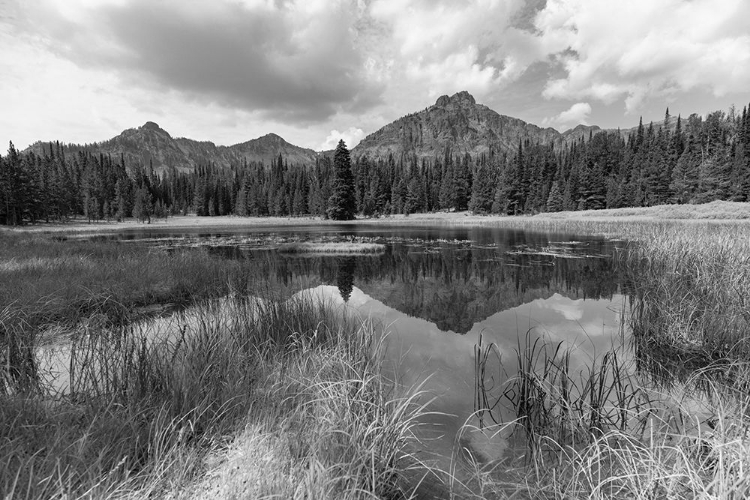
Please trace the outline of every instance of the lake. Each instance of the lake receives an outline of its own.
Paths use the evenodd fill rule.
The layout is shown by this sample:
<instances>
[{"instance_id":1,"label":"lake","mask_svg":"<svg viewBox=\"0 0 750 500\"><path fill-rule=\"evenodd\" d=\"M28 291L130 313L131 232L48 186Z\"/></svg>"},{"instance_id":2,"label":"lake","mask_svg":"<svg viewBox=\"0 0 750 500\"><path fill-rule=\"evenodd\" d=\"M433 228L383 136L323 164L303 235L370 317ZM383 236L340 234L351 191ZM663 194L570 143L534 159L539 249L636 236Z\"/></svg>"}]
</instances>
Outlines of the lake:
<instances>
[{"instance_id":1,"label":"lake","mask_svg":"<svg viewBox=\"0 0 750 500\"><path fill-rule=\"evenodd\" d=\"M492 358L488 358L486 386L497 400L518 373L518 350L538 339L571 349L571 371L581 370L614 346L622 345L625 333L622 321L627 308L626 285L615 264L614 254L623 243L567 234L539 233L497 228L428 227L344 224L200 230L133 230L106 237L168 251L183 248L207 248L221 258L244 259L257 265L259 275L284 298L300 293L311 293L344 309L349 313L378 321L388 333L383 372L403 390L418 387L433 399L422 437L426 449L443 467L460 448L479 461L507 460L519 454L511 432L465 432L465 424L478 427L476 380L477 344L494 345ZM286 253L283 248L298 243L380 243L383 251L365 254ZM508 423L516 418L512 408L498 404L492 419Z\"/></svg>"}]
</instances>

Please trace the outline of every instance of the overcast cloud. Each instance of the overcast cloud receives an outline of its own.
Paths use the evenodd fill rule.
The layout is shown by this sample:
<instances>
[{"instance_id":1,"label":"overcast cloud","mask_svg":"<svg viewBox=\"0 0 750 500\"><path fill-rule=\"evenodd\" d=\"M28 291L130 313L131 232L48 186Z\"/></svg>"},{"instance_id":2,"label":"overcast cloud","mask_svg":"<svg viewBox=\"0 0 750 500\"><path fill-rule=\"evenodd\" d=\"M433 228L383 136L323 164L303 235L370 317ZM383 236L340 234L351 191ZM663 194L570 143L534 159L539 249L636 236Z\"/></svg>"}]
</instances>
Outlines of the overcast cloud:
<instances>
[{"instance_id":1,"label":"overcast cloud","mask_svg":"<svg viewBox=\"0 0 750 500\"><path fill-rule=\"evenodd\" d=\"M83 142L102 140L153 119L174 135L229 144L275 132L295 144L318 149L344 138L350 146L395 118L428 107L440 95L466 90L498 112L562 130L583 123L622 128L636 124L638 115L657 120L669 105L673 113L705 112L750 103L750 3L745 0L629 0L438 0L218 0L202 2L191 0L0 0L0 90L5 108L0 117L0 141L14 140L21 148L38 139Z\"/></svg>"},{"instance_id":2,"label":"overcast cloud","mask_svg":"<svg viewBox=\"0 0 750 500\"><path fill-rule=\"evenodd\" d=\"M570 108L560 113L552 118L546 118L542 120L542 125L559 129L560 131L564 131L570 128L574 128L577 124L589 125L588 119L592 109L588 102L574 103Z\"/></svg>"}]
</instances>

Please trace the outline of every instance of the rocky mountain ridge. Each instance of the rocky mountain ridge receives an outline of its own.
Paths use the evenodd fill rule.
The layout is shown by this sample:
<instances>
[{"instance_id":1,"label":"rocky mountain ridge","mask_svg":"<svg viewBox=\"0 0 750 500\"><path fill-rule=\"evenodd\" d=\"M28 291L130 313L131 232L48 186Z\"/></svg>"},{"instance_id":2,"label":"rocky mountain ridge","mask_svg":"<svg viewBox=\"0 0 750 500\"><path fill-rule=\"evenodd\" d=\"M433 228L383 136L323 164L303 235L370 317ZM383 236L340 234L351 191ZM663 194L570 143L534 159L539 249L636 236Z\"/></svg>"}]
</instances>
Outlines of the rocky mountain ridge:
<instances>
[{"instance_id":1,"label":"rocky mountain ridge","mask_svg":"<svg viewBox=\"0 0 750 500\"><path fill-rule=\"evenodd\" d=\"M519 141L527 139L544 144L568 142L601 130L598 126L580 125L563 133L551 128L542 128L519 119L502 115L482 104L477 104L473 96L465 91L449 96L445 95L438 98L435 104L422 111L407 115L385 126L364 138L352 151L353 156L367 156L371 158L382 158L392 154L396 157L402 154L429 157L443 154L447 146L453 154L468 153L472 155L493 152L516 151Z\"/></svg>"},{"instance_id":2,"label":"rocky mountain ridge","mask_svg":"<svg viewBox=\"0 0 750 500\"><path fill-rule=\"evenodd\" d=\"M123 154L127 165L140 164L144 166L153 165L154 169L158 172L174 167L183 172L191 171L197 166L210 164L226 168L232 165L240 165L244 162L262 162L267 164L277 159L280 154L289 165L314 163L318 155L315 151L290 144L278 135L270 133L258 138L230 146L218 146L209 141L198 141L186 138L174 138L156 123L149 121L140 127L128 129L110 140L89 145L67 145L65 150L74 152L80 150L110 155L116 158ZM49 149L49 143L38 142L28 148L38 154Z\"/></svg>"},{"instance_id":3,"label":"rocky mountain ridge","mask_svg":"<svg viewBox=\"0 0 750 500\"><path fill-rule=\"evenodd\" d=\"M435 104L421 111L409 114L390 123L364 138L352 151L352 157L368 156L372 159L415 155L420 158L442 156L447 149L453 154L513 153L518 146L519 141L526 140L543 144L566 144L602 130L596 126L579 125L562 133L552 128L543 128L516 118L502 115L482 104L477 104L473 96L465 91L449 96L445 95L438 98ZM128 129L110 140L86 145L66 145L65 149L70 152L85 151L117 157L123 155L127 164L153 165L158 173L173 167L184 172L192 171L196 166L209 164L224 167L255 161L268 164L280 156L291 165L312 165L320 155L327 155L332 152L318 152L291 144L276 134L271 134L230 146L218 146L212 142L173 137L156 123L149 121L140 127ZM28 148L39 155L49 150L49 143L38 142Z\"/></svg>"}]
</instances>

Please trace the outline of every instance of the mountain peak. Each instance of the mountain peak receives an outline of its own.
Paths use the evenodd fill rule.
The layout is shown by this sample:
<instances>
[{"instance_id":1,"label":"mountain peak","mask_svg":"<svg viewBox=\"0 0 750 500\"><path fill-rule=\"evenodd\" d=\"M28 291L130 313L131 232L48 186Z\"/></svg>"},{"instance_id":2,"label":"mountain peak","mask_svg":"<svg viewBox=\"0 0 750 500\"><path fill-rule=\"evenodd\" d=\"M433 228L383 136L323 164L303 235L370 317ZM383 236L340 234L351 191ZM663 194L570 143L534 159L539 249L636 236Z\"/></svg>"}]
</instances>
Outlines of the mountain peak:
<instances>
[{"instance_id":1,"label":"mountain peak","mask_svg":"<svg viewBox=\"0 0 750 500\"><path fill-rule=\"evenodd\" d=\"M257 139L261 140L274 141L276 142L285 143L288 142L280 136L274 133L269 133Z\"/></svg>"},{"instance_id":2,"label":"mountain peak","mask_svg":"<svg viewBox=\"0 0 750 500\"><path fill-rule=\"evenodd\" d=\"M452 103L457 105L464 104L475 105L476 101L474 97L467 91L464 90L456 93L452 96L444 95L438 98L436 102L436 106L444 107Z\"/></svg>"},{"instance_id":3,"label":"mountain peak","mask_svg":"<svg viewBox=\"0 0 750 500\"><path fill-rule=\"evenodd\" d=\"M151 121L147 121L141 128L147 130L152 130L157 131L161 130L160 126L156 123Z\"/></svg>"},{"instance_id":4,"label":"mountain peak","mask_svg":"<svg viewBox=\"0 0 750 500\"><path fill-rule=\"evenodd\" d=\"M459 92L455 94L450 98L452 102L465 102L469 103L473 105L476 104L476 100L469 92L464 90Z\"/></svg>"},{"instance_id":5,"label":"mountain peak","mask_svg":"<svg viewBox=\"0 0 750 500\"><path fill-rule=\"evenodd\" d=\"M454 155L468 153L472 155L489 154L493 152L517 151L519 140L529 139L533 143L548 144L561 139L560 135L557 131L550 129L544 130L518 119L502 115L484 105L478 104L473 96L467 91L460 91L451 96L445 95L437 99L436 104L416 113L410 114L391 123L364 138L353 150L355 157L368 156L372 158L384 158L391 154L397 157L402 154L433 158L444 153L447 146Z\"/></svg>"}]
</instances>

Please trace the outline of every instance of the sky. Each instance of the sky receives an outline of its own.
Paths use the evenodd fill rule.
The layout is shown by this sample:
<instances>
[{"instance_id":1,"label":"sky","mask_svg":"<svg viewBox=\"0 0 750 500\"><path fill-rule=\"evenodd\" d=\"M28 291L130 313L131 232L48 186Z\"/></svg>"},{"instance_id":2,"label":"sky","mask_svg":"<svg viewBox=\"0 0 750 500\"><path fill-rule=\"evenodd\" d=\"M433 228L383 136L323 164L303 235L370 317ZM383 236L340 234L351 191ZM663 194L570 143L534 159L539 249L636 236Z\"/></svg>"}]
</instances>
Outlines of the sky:
<instances>
[{"instance_id":1,"label":"sky","mask_svg":"<svg viewBox=\"0 0 750 500\"><path fill-rule=\"evenodd\" d=\"M332 149L341 137L351 149L364 137L403 115L425 109L442 96L465 90L496 112L562 131L580 124L628 128L638 123L661 120L668 106L672 116L742 108L750 103L750 0L136 0L0 0L0 153L11 140L21 150L37 140L92 144L153 120L173 136L233 145L273 132L296 145L317 150Z\"/></svg>"}]
</instances>

